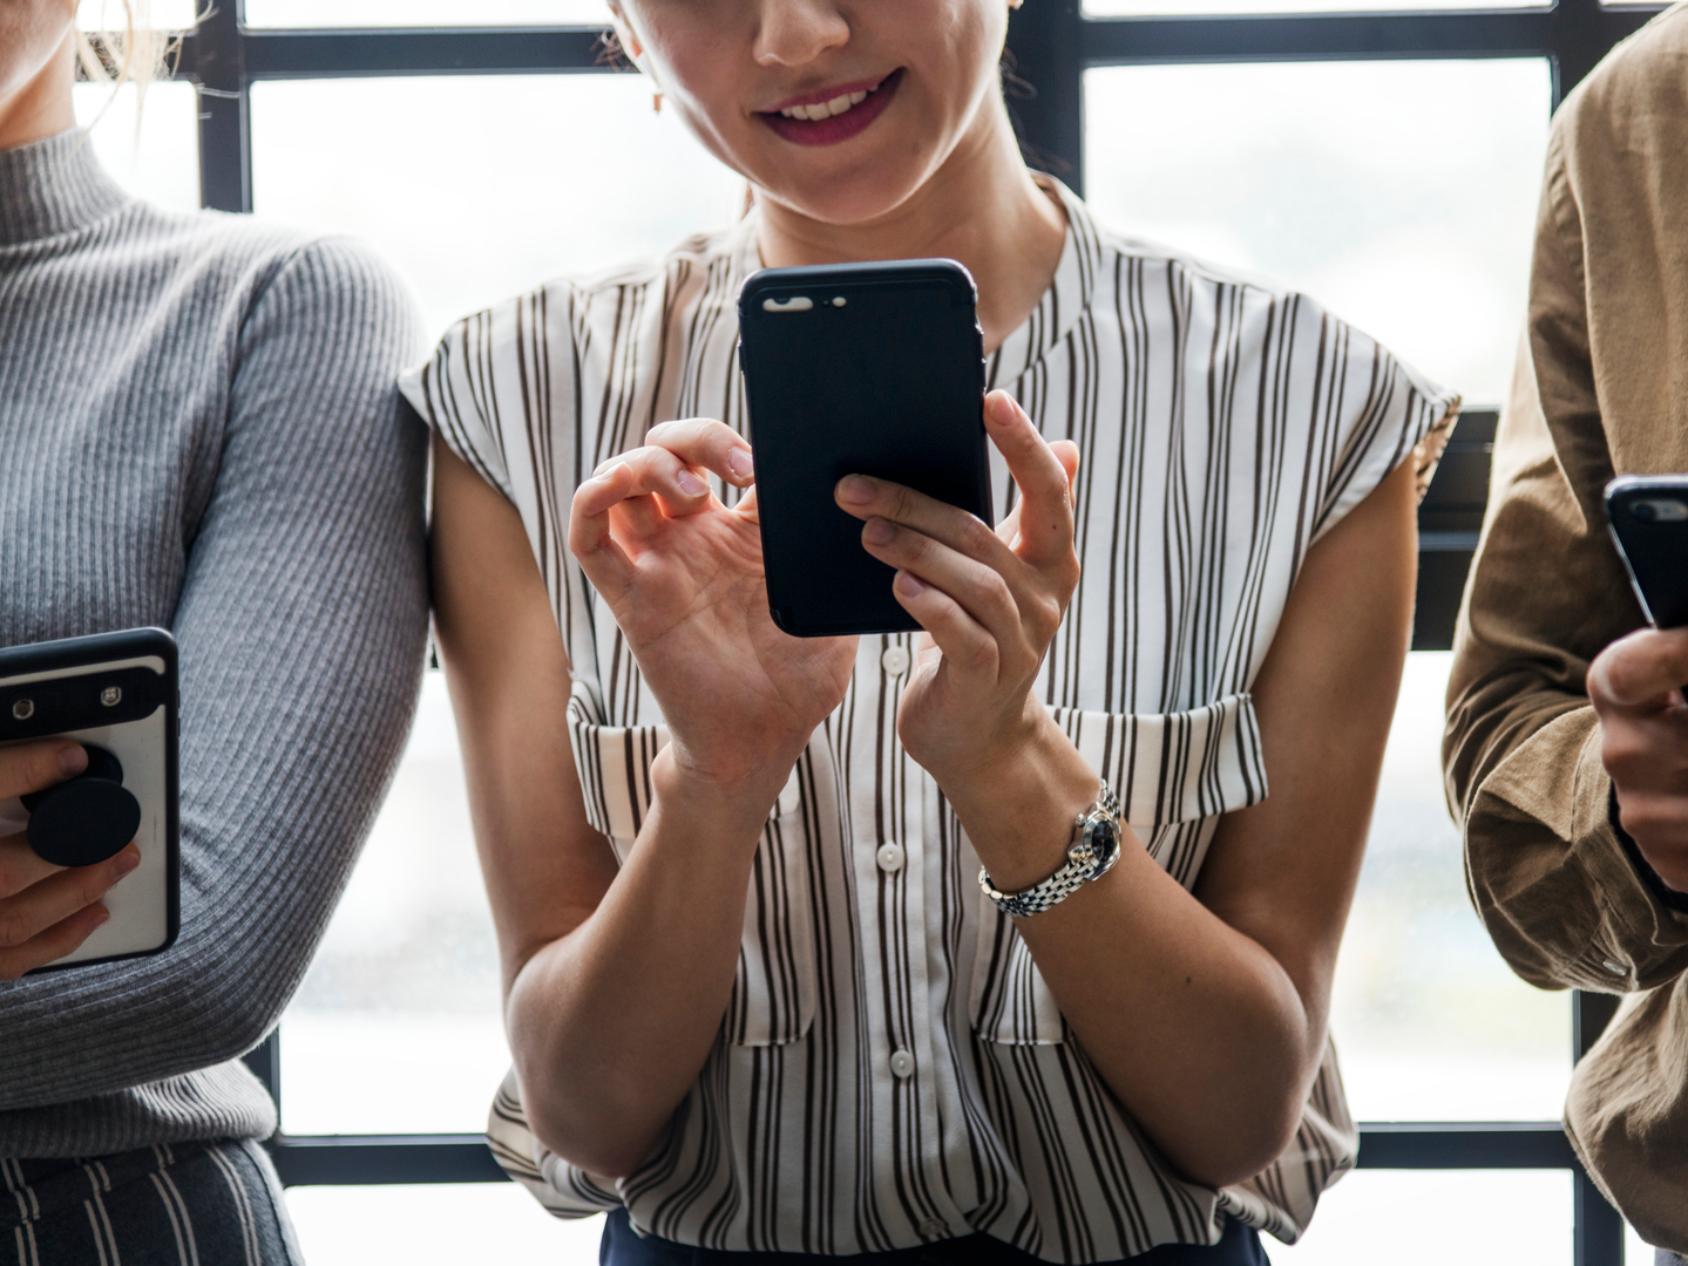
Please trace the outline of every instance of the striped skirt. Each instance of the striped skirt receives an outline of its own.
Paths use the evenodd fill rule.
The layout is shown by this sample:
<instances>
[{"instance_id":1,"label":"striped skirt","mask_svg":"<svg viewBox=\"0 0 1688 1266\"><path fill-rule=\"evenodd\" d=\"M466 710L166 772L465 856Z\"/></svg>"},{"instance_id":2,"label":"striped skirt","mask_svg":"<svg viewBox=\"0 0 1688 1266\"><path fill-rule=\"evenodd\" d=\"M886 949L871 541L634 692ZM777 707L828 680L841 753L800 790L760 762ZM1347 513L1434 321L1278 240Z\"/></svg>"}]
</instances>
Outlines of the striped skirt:
<instances>
[{"instance_id":1,"label":"striped skirt","mask_svg":"<svg viewBox=\"0 0 1688 1266\"><path fill-rule=\"evenodd\" d=\"M0 1266L244 1266L300 1266L303 1260L286 1215L279 1182L267 1155L255 1142L229 1142L156 1146L88 1160L0 1160Z\"/></svg>"}]
</instances>

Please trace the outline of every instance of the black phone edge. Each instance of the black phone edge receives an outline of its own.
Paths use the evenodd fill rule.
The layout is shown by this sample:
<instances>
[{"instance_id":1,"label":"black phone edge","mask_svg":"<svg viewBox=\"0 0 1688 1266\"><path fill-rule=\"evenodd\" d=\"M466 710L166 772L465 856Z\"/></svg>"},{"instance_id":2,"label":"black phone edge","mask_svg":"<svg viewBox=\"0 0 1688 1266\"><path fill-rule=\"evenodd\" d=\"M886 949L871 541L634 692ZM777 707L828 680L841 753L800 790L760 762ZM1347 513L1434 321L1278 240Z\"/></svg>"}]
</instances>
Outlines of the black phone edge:
<instances>
[{"instance_id":1,"label":"black phone edge","mask_svg":"<svg viewBox=\"0 0 1688 1266\"><path fill-rule=\"evenodd\" d=\"M937 282L956 292L958 300L977 308L977 286L969 270L958 261L940 256L906 260L868 261L783 268L763 268L751 274L741 285L738 300L740 335L738 343L739 368L745 380L747 426L753 447L756 442L756 418L748 403L751 356L743 339L746 317L755 301L770 294L834 280L843 287L864 279L881 284L889 273L898 283L917 284ZM921 632L922 626L904 610L905 622L889 628L867 628L853 624L791 628L770 602L770 620L786 635L795 637L872 636ZM980 471L979 501L990 509L990 520L995 518L994 496L987 461ZM981 358L979 378L980 432L984 436L985 365Z\"/></svg>"},{"instance_id":2,"label":"black phone edge","mask_svg":"<svg viewBox=\"0 0 1688 1266\"><path fill-rule=\"evenodd\" d=\"M160 945L144 950L70 963L48 964L27 973L28 978L56 972L152 957L173 948L180 936L180 903L179 658L176 641L167 630L157 627L146 627L0 648L0 676L79 667L115 659L151 655L163 660L166 667L166 843L167 855L166 934Z\"/></svg>"},{"instance_id":3,"label":"black phone edge","mask_svg":"<svg viewBox=\"0 0 1688 1266\"><path fill-rule=\"evenodd\" d=\"M957 292L958 297L973 305L977 305L977 286L970 272L958 261L941 257L906 260L857 262L784 268L763 268L751 274L741 285L738 302L741 319L752 300L772 292L795 287L799 276L810 279L802 284L810 285L832 281L845 286L864 277L881 283L889 277L893 282L910 284L938 282Z\"/></svg>"},{"instance_id":4,"label":"black phone edge","mask_svg":"<svg viewBox=\"0 0 1688 1266\"><path fill-rule=\"evenodd\" d=\"M1663 477L1635 475L1623 475L1610 480L1602 491L1607 518L1607 531L1641 612L1651 628L1661 628L1644 587L1637 574L1617 524L1617 511L1631 499L1649 493L1668 492L1688 497L1688 477Z\"/></svg>"}]
</instances>

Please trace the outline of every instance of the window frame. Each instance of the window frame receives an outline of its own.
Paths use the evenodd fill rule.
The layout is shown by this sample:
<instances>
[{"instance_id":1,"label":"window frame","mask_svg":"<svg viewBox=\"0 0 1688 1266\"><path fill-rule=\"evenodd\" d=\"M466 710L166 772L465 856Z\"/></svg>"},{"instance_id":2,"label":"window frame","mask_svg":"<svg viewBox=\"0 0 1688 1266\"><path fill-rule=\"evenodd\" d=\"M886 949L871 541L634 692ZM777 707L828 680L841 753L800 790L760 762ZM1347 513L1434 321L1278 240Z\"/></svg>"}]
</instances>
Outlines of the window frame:
<instances>
[{"instance_id":1,"label":"window frame","mask_svg":"<svg viewBox=\"0 0 1688 1266\"><path fill-rule=\"evenodd\" d=\"M1103 17L1086 16L1076 0L1031 0L1013 16L1010 34L1010 105L1030 154L1083 193L1084 73L1096 67L1206 63L1515 58L1545 59L1551 67L1554 110L1610 49L1667 6L1660 4L1612 7L1595 0L1562 0L1535 8L1361 13ZM604 58L600 29L587 27L336 30L259 29L245 26L243 0L224 0L181 37L174 75L198 90L201 205L238 213L252 210L251 88L260 80L434 75L617 74ZM1360 1166L1384 1169L1569 1169L1574 1175L1574 1266L1610 1266L1624 1259L1624 1224L1581 1169L1558 1122L1501 1121L1473 1123L1363 1123ZM1447 649L1481 523L1497 414L1481 410L1465 414L1420 513L1420 571L1414 649ZM301 1136L282 1133L268 1143L285 1184L459 1183L503 1179L480 1136L434 1134ZM1571 1047L1578 1059L1588 1050L1616 1009L1614 997L1578 993L1573 997ZM279 1029L246 1059L280 1104Z\"/></svg>"}]
</instances>

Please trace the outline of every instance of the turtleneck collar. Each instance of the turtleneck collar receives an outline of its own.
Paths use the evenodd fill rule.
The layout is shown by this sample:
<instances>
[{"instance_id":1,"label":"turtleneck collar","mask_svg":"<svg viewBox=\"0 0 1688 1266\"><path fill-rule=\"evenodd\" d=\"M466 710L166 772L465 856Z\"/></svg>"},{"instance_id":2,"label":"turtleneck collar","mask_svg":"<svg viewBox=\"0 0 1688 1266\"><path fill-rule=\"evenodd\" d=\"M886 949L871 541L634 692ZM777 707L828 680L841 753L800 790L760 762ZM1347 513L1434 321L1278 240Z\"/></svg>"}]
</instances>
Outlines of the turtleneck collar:
<instances>
[{"instance_id":1,"label":"turtleneck collar","mask_svg":"<svg viewBox=\"0 0 1688 1266\"><path fill-rule=\"evenodd\" d=\"M14 149L0 150L0 247L32 242L81 229L97 221L128 201L130 197L109 177L96 158L86 129L74 128L51 138Z\"/></svg>"}]
</instances>

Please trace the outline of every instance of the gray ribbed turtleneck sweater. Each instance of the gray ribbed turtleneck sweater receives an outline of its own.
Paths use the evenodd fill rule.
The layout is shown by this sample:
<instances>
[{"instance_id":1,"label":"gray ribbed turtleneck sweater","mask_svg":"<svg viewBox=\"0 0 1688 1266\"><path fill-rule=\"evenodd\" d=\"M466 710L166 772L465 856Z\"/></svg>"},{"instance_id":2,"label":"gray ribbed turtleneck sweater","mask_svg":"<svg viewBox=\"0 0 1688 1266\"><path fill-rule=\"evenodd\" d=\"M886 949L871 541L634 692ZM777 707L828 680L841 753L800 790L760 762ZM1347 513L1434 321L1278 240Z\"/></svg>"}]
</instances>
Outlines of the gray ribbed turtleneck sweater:
<instances>
[{"instance_id":1,"label":"gray ribbed turtleneck sweater","mask_svg":"<svg viewBox=\"0 0 1688 1266\"><path fill-rule=\"evenodd\" d=\"M396 376L419 352L412 303L388 270L352 244L278 232L233 215L166 213L126 196L102 171L80 131L0 154L0 646L151 624L172 628L181 650L182 926L177 945L160 956L0 983L0 1157L91 1155L160 1142L270 1135L275 1106L236 1058L272 1027L303 973L384 791L411 721L427 629L422 516L424 433L397 408Z\"/></svg>"}]
</instances>

